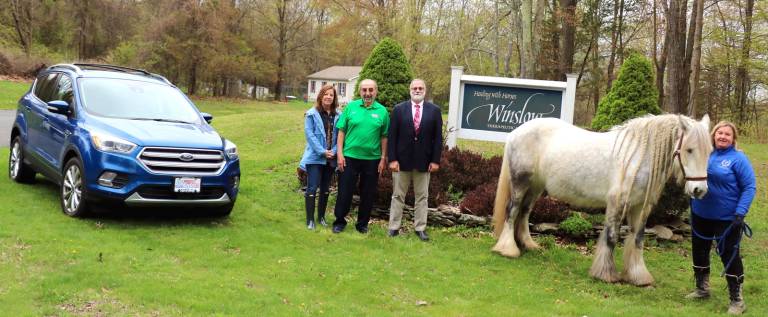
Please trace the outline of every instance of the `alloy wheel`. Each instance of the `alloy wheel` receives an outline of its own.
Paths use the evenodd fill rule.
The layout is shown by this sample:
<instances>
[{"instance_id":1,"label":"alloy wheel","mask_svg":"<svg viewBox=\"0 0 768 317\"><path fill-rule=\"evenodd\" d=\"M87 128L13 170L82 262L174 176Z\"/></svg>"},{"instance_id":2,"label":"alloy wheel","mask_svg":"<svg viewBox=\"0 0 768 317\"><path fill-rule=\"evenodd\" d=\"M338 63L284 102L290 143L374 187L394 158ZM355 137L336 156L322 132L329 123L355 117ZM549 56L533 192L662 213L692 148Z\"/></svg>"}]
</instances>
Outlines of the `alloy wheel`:
<instances>
[{"instance_id":1,"label":"alloy wheel","mask_svg":"<svg viewBox=\"0 0 768 317\"><path fill-rule=\"evenodd\" d=\"M64 208L66 213L71 215L76 213L81 202L82 194L81 172L77 164L72 164L66 171L62 186L63 195L62 196Z\"/></svg>"},{"instance_id":2,"label":"alloy wheel","mask_svg":"<svg viewBox=\"0 0 768 317\"><path fill-rule=\"evenodd\" d=\"M21 165L21 147L18 142L14 142L13 147L10 154L9 162L10 172L10 176L12 179L16 179L19 173Z\"/></svg>"}]
</instances>

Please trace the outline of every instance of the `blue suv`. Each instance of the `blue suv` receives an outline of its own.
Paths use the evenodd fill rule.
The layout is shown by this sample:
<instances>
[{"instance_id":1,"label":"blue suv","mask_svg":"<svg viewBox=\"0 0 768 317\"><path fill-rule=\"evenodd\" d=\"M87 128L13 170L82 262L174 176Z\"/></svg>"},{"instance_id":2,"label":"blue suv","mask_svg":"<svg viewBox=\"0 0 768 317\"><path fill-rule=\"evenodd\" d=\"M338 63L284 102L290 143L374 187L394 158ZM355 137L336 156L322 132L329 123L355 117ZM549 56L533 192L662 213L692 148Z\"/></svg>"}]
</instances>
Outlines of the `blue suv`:
<instances>
[{"instance_id":1,"label":"blue suv","mask_svg":"<svg viewBox=\"0 0 768 317\"><path fill-rule=\"evenodd\" d=\"M78 217L88 214L92 207L110 205L205 208L206 212L218 216L229 216L237 197L240 175L238 151L236 145L220 136L209 124L213 117L209 114L201 113L182 92L162 76L138 69L109 65L85 64L58 64L41 71L30 89L20 100L11 135L9 165L9 177L18 183L32 183L37 172L61 185L60 198L62 211L69 216Z\"/></svg>"}]
</instances>

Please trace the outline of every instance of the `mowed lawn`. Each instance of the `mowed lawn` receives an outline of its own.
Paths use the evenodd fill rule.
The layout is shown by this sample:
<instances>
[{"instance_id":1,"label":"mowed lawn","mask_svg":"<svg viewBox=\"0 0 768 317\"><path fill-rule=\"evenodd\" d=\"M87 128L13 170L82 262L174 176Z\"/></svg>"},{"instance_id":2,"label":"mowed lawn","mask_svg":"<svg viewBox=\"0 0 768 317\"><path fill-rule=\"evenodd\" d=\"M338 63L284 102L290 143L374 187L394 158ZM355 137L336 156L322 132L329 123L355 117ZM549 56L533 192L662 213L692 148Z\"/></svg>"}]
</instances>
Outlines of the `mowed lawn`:
<instances>
[{"instance_id":1,"label":"mowed lawn","mask_svg":"<svg viewBox=\"0 0 768 317\"><path fill-rule=\"evenodd\" d=\"M230 219L190 217L168 210L168 214L122 213L75 220L60 213L56 186L39 178L35 185L14 184L5 176L0 181L0 315L15 316L293 316L297 315L354 316L704 316L725 313L728 302L724 279L716 277L723 265L713 265L713 299L694 303L683 299L693 284L690 266L690 240L680 244L648 242L644 259L657 282L653 287L645 288L594 281L586 275L593 258L574 247L547 244L545 250L525 253L518 259L503 258L489 252L494 242L488 233L466 230L429 228L433 241L424 244L411 234L389 239L382 224L374 224L368 236L349 230L335 236L328 227L309 232L303 225L303 201L294 172L304 146L302 112L309 106L302 103L287 104L207 99L195 101L201 109L215 115L213 126L239 146L243 176L241 193ZM759 193L748 218L756 237L743 243L746 267L745 296L750 316L763 316L768 310L768 260L766 175L760 168ZM768 145L746 144L745 149L757 168L768 161ZM2 148L0 162L7 167L8 148Z\"/></svg>"},{"instance_id":2,"label":"mowed lawn","mask_svg":"<svg viewBox=\"0 0 768 317\"><path fill-rule=\"evenodd\" d=\"M31 85L31 82L24 82L8 81L0 80L0 110L15 110L17 106L17 102L29 89Z\"/></svg>"}]
</instances>

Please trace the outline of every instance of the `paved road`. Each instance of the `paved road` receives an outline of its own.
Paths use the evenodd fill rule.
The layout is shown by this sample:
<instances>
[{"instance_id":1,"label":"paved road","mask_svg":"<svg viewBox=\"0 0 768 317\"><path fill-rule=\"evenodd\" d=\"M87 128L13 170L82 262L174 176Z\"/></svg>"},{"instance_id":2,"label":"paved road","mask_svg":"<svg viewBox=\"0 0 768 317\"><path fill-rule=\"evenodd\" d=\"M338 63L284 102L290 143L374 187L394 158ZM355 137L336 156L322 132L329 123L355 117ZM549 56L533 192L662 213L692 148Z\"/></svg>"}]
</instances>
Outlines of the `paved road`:
<instances>
[{"instance_id":1,"label":"paved road","mask_svg":"<svg viewBox=\"0 0 768 317\"><path fill-rule=\"evenodd\" d=\"M15 118L16 110L0 110L0 147L8 147L10 143L10 134L12 125Z\"/></svg>"}]
</instances>

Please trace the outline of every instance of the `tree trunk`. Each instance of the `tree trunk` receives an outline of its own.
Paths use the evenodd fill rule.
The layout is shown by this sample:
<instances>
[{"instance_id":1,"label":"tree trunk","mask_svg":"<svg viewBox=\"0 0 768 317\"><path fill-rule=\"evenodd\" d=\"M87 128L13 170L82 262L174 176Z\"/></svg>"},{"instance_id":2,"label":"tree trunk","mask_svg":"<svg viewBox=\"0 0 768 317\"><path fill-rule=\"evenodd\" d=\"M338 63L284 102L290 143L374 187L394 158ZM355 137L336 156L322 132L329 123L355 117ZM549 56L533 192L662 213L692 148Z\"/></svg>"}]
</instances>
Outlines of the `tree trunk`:
<instances>
[{"instance_id":1,"label":"tree trunk","mask_svg":"<svg viewBox=\"0 0 768 317\"><path fill-rule=\"evenodd\" d=\"M620 22L620 13L621 3L623 0L619 1L614 1L614 10L612 23L611 30L611 43L609 59L608 65L606 71L606 92L610 91L612 84L613 78L614 80L613 74L616 62L617 47L619 47L618 43L620 36L621 30L619 20Z\"/></svg>"},{"instance_id":2,"label":"tree trunk","mask_svg":"<svg viewBox=\"0 0 768 317\"><path fill-rule=\"evenodd\" d=\"M703 0L696 0L694 3L694 8L695 18L692 18L692 22L695 26L693 32L692 51L690 63L690 67L691 71L689 87L690 92L689 94L688 115L692 117L698 117L697 104L696 97L698 93L700 69L702 32L703 24L703 13L704 5Z\"/></svg>"},{"instance_id":3,"label":"tree trunk","mask_svg":"<svg viewBox=\"0 0 768 317\"><path fill-rule=\"evenodd\" d=\"M522 39L521 46L521 52L520 75L521 78L534 78L535 61L533 56L532 27L532 19L533 15L532 6L532 0L521 0L521 10L520 14L521 18Z\"/></svg>"},{"instance_id":4,"label":"tree trunk","mask_svg":"<svg viewBox=\"0 0 768 317\"><path fill-rule=\"evenodd\" d=\"M578 0L560 0L561 18L561 38L558 80L566 80L566 74L572 72L575 49L576 16L575 11Z\"/></svg>"},{"instance_id":5,"label":"tree trunk","mask_svg":"<svg viewBox=\"0 0 768 317\"><path fill-rule=\"evenodd\" d=\"M661 50L661 56L658 56L658 40L657 35L660 28L657 20L658 16L657 2L654 0L653 7L653 33L654 31L653 42L654 47L653 52L654 63L656 70L656 86L658 93L658 99L657 103L659 107L668 111L665 107L665 95L664 78L667 61L669 42L669 32L665 32Z\"/></svg>"},{"instance_id":6,"label":"tree trunk","mask_svg":"<svg viewBox=\"0 0 768 317\"><path fill-rule=\"evenodd\" d=\"M688 74L685 66L686 42L686 14L687 8L686 4L676 0L671 0L667 12L667 29L669 42L668 61L667 84L666 109L672 113L682 113L687 104L688 91L687 90Z\"/></svg>"},{"instance_id":7,"label":"tree trunk","mask_svg":"<svg viewBox=\"0 0 768 317\"><path fill-rule=\"evenodd\" d=\"M195 59L191 65L189 72L189 81L188 94L191 95L195 95L197 92L197 71L198 63Z\"/></svg>"},{"instance_id":8,"label":"tree trunk","mask_svg":"<svg viewBox=\"0 0 768 317\"><path fill-rule=\"evenodd\" d=\"M25 55L29 56L31 52L32 30L32 23L31 8L32 4L28 1L20 0L10 0L10 9L14 24L15 30L19 39L19 43L24 51Z\"/></svg>"},{"instance_id":9,"label":"tree trunk","mask_svg":"<svg viewBox=\"0 0 768 317\"><path fill-rule=\"evenodd\" d=\"M287 53L287 37L288 27L287 22L288 0L281 0L277 6L278 30L278 36L277 40L278 48L277 74L277 78L274 87L274 97L276 101L280 101L282 96L282 92L284 77L284 71Z\"/></svg>"},{"instance_id":10,"label":"tree trunk","mask_svg":"<svg viewBox=\"0 0 768 317\"><path fill-rule=\"evenodd\" d=\"M752 25L752 20L754 4L754 0L746 0L744 15L744 35L739 63L736 76L736 87L737 109L738 113L737 116L739 123L744 123L747 119L747 96L749 89L749 80L748 76L749 58L751 47Z\"/></svg>"}]
</instances>

